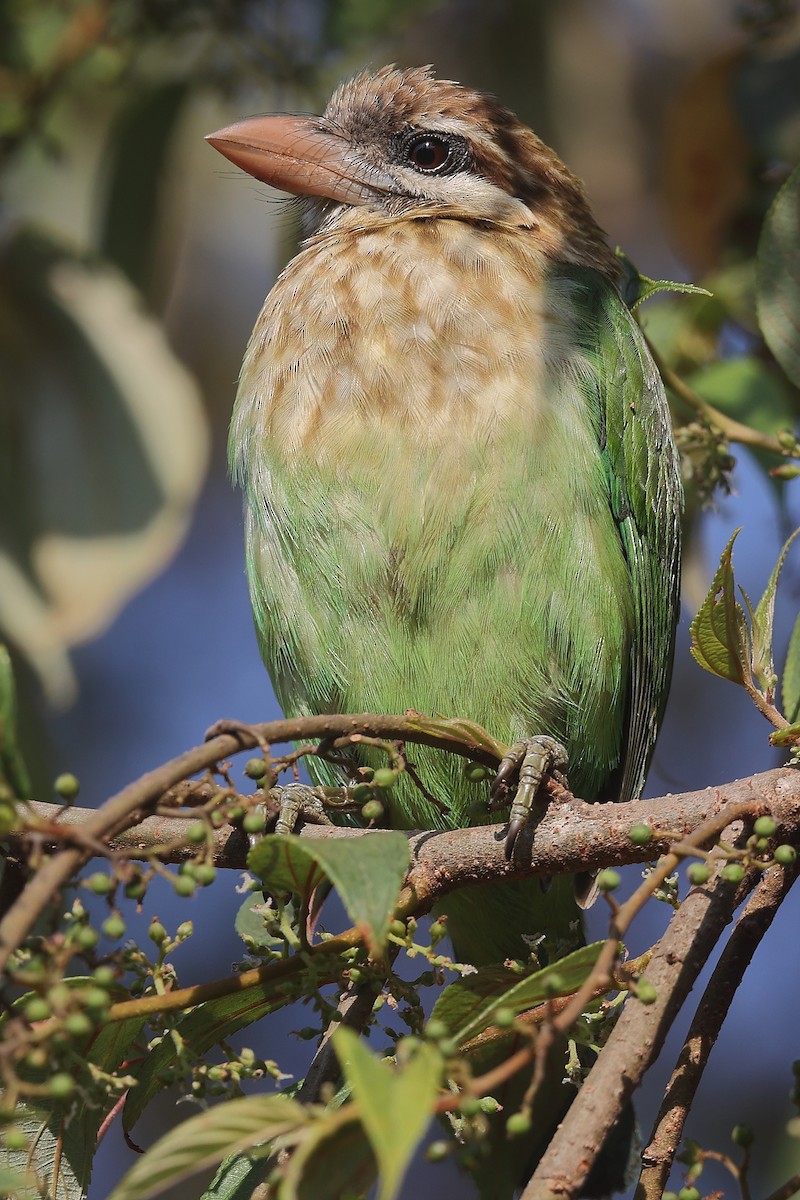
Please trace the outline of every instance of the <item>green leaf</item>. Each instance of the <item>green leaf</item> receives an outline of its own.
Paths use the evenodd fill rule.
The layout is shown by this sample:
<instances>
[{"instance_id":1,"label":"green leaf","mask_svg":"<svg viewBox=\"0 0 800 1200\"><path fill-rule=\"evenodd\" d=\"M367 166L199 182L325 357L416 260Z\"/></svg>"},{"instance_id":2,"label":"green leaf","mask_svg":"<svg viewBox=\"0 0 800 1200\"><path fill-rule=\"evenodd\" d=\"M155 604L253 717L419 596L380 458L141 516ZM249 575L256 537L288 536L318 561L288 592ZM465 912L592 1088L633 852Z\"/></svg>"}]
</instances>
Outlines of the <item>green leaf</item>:
<instances>
[{"instance_id":1,"label":"green leaf","mask_svg":"<svg viewBox=\"0 0 800 1200\"><path fill-rule=\"evenodd\" d=\"M800 735L800 722L796 722L786 728L775 730L770 734L770 742L773 746L780 747L793 746Z\"/></svg>"},{"instance_id":2,"label":"green leaf","mask_svg":"<svg viewBox=\"0 0 800 1200\"><path fill-rule=\"evenodd\" d=\"M33 666L52 701L67 704L76 689L67 648L105 629L128 598L168 561L184 534L205 469L209 438L198 387L169 347L161 326L142 310L140 298L120 274L65 247L41 232L21 228L0 243L0 628Z\"/></svg>"},{"instance_id":3,"label":"green leaf","mask_svg":"<svg viewBox=\"0 0 800 1200\"><path fill-rule=\"evenodd\" d=\"M796 167L779 191L767 214L761 233L757 253L757 308L760 327L768 346L787 376L796 386L800 387L800 167Z\"/></svg>"},{"instance_id":4,"label":"green leaf","mask_svg":"<svg viewBox=\"0 0 800 1200\"><path fill-rule=\"evenodd\" d=\"M783 706L783 715L792 723L796 722L800 716L800 616L798 614L790 639L781 680L781 687Z\"/></svg>"},{"instance_id":5,"label":"green leaf","mask_svg":"<svg viewBox=\"0 0 800 1200\"><path fill-rule=\"evenodd\" d=\"M749 677L751 654L750 639L744 612L736 597L732 557L733 544L741 529L736 529L724 550L709 591L690 627L692 641L691 653L700 666L713 674L743 685Z\"/></svg>"},{"instance_id":6,"label":"green leaf","mask_svg":"<svg viewBox=\"0 0 800 1200\"><path fill-rule=\"evenodd\" d=\"M409 863L408 839L399 831L382 831L341 839L304 839L269 834L258 841L248 854L248 867L272 892L291 891L307 898L326 876L334 885L353 923L363 934L371 955L380 955Z\"/></svg>"},{"instance_id":7,"label":"green leaf","mask_svg":"<svg viewBox=\"0 0 800 1200\"><path fill-rule=\"evenodd\" d=\"M0 1197L9 1197L9 1200L40 1200L41 1193L36 1187L34 1178L29 1174L21 1173L3 1166L0 1161ZM0 1159L6 1152L0 1151Z\"/></svg>"},{"instance_id":8,"label":"green leaf","mask_svg":"<svg viewBox=\"0 0 800 1200\"><path fill-rule=\"evenodd\" d=\"M774 691L776 680L773 658L773 636L775 596L780 576L787 554L800 530L799 528L786 540L770 576L767 586L754 612L748 598L742 590L750 615L752 648L751 665L755 682L766 696Z\"/></svg>"},{"instance_id":9,"label":"green leaf","mask_svg":"<svg viewBox=\"0 0 800 1200\"><path fill-rule=\"evenodd\" d=\"M302 1106L282 1095L241 1098L222 1103L180 1124L155 1143L127 1173L108 1200L147 1200L232 1154L295 1134L305 1125L309 1118Z\"/></svg>"},{"instance_id":10,"label":"green leaf","mask_svg":"<svg viewBox=\"0 0 800 1200\"><path fill-rule=\"evenodd\" d=\"M31 784L28 772L17 743L17 707L15 682L10 656L6 647L0 643L0 791L5 785L15 799L31 799Z\"/></svg>"},{"instance_id":11,"label":"green leaf","mask_svg":"<svg viewBox=\"0 0 800 1200\"><path fill-rule=\"evenodd\" d=\"M265 1175L268 1171L268 1165L261 1159L253 1159L244 1152L226 1158L221 1164L211 1183L203 1193L201 1200L251 1200L256 1187L263 1183Z\"/></svg>"},{"instance_id":12,"label":"green leaf","mask_svg":"<svg viewBox=\"0 0 800 1200\"><path fill-rule=\"evenodd\" d=\"M200 1005L180 1021L176 1027L177 1039L167 1035L146 1056L140 1067L131 1067L138 1083L128 1093L123 1111L123 1126L126 1131L132 1129L147 1105L170 1082L179 1054L175 1043L186 1045L194 1055L202 1056L212 1047L270 1013L293 1001L309 987L306 976L301 976L290 985L274 985L266 995L262 985L256 985Z\"/></svg>"},{"instance_id":13,"label":"green leaf","mask_svg":"<svg viewBox=\"0 0 800 1200\"><path fill-rule=\"evenodd\" d=\"M374 1152L353 1103L341 1108L325 1114L307 1127L302 1140L292 1154L278 1192L279 1200L341 1200L345 1197L359 1197L365 1195L378 1174Z\"/></svg>"},{"instance_id":14,"label":"green leaf","mask_svg":"<svg viewBox=\"0 0 800 1200\"><path fill-rule=\"evenodd\" d=\"M23 1173L27 1171L48 1182L47 1194L54 1200L84 1200L90 1183L99 1128L106 1114L117 1100L112 1091L105 1104L61 1103L45 1099L37 1101L36 1106L18 1105L15 1120L27 1135L33 1151L2 1151L2 1164ZM100 1031L74 1042L76 1064L90 1064L109 1074L115 1074L131 1053L145 1021L137 1017L104 1026ZM72 988L96 986L92 977L72 977L64 981ZM50 1072L45 1068L29 1075L32 1083L42 1082ZM128 995L123 987L114 985L108 989L114 1000ZM22 1009L34 993L29 993L14 1001L13 1012ZM75 1075L79 1087L81 1083L81 1069L76 1065ZM0 1027L1 1034L9 1014L4 1014Z\"/></svg>"},{"instance_id":15,"label":"green leaf","mask_svg":"<svg viewBox=\"0 0 800 1200\"><path fill-rule=\"evenodd\" d=\"M495 1012L500 1008L511 1009L516 1016L556 995L565 995L576 991L592 972L604 943L595 943L580 948L553 964L522 977L500 966L485 967L454 982L442 992L432 1010L431 1019L443 1021L449 1032L461 1044L475 1037L493 1024Z\"/></svg>"},{"instance_id":16,"label":"green leaf","mask_svg":"<svg viewBox=\"0 0 800 1200\"><path fill-rule=\"evenodd\" d=\"M154 241L159 231L158 217L164 179L169 167L168 157L174 131L190 92L186 81L170 81L147 88L137 88L117 118L109 136L104 173L107 186L98 246L103 256L120 267L137 287L146 292L154 263Z\"/></svg>"},{"instance_id":17,"label":"green leaf","mask_svg":"<svg viewBox=\"0 0 800 1200\"><path fill-rule=\"evenodd\" d=\"M752 355L740 355L707 364L686 376L686 383L704 400L735 419L767 434L774 435L793 426L795 419L795 396L775 367Z\"/></svg>"},{"instance_id":18,"label":"green leaf","mask_svg":"<svg viewBox=\"0 0 800 1200\"><path fill-rule=\"evenodd\" d=\"M712 293L705 288L687 283L665 280L654 280L642 274L621 248L617 247L615 252L623 271L623 283L622 288L625 301L629 308L633 310L656 294L665 292L689 295L711 297Z\"/></svg>"},{"instance_id":19,"label":"green leaf","mask_svg":"<svg viewBox=\"0 0 800 1200\"><path fill-rule=\"evenodd\" d=\"M375 1153L380 1175L379 1200L395 1200L410 1160L428 1125L442 1078L443 1060L439 1051L431 1044L407 1040L399 1044L398 1065L376 1058L353 1030L341 1026L333 1033L333 1041L362 1123Z\"/></svg>"}]
</instances>

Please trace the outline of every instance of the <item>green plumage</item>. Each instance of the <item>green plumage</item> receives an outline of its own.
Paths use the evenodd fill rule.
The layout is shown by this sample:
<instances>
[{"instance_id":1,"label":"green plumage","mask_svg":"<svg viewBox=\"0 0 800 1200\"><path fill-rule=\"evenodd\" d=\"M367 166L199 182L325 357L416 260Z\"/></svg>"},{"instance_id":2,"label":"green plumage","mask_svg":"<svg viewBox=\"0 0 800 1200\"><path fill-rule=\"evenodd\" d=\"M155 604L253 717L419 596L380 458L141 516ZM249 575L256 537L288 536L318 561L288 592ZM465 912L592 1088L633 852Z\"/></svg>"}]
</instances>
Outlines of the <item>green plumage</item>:
<instances>
[{"instance_id":1,"label":"green plumage","mask_svg":"<svg viewBox=\"0 0 800 1200\"><path fill-rule=\"evenodd\" d=\"M281 283L266 307L245 361L231 443L233 469L247 494L248 571L261 649L286 713L416 711L469 717L506 742L544 732L567 747L571 788L588 800L628 799L641 789L666 695L677 601L680 487L663 389L636 324L611 283L590 268L556 267L544 278L549 345L525 399L472 442L457 428L438 436L397 407L392 422L369 410L336 434L336 456L330 456L326 439L287 452L272 436L264 411L271 395L287 386L281 372L262 373L265 340L285 341ZM454 900L451 917L458 953L480 962L525 952L519 935L555 927L563 936L577 914L563 887L542 898L535 887L507 886ZM448 806L446 817L407 782L392 794L391 817L395 826L432 828L468 824L477 791L463 779L462 763L425 748L414 748L414 760L427 788ZM374 313L350 311L339 357L317 383L322 393L335 387L334 374L353 369ZM313 246L295 259L282 283L292 289ZM386 293L380 326L392 327L391 294ZM420 352L413 370L423 375L437 367ZM331 768L311 762L316 781L331 782ZM335 321L336 289L331 290L331 312L316 312L316 319Z\"/></svg>"}]
</instances>

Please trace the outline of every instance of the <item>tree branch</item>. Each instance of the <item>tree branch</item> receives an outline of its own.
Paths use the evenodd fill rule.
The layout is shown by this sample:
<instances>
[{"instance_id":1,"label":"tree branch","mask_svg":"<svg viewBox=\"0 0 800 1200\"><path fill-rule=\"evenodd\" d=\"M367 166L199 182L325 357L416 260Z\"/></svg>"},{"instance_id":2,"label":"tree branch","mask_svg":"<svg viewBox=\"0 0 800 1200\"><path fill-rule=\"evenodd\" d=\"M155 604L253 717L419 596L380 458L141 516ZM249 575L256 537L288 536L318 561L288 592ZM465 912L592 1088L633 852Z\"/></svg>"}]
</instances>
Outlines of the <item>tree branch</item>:
<instances>
[{"instance_id":1,"label":"tree branch","mask_svg":"<svg viewBox=\"0 0 800 1200\"><path fill-rule=\"evenodd\" d=\"M738 887L718 875L707 885L693 888L670 922L666 932L654 948L645 976L655 990L654 1003L647 1005L632 999L624 1008L602 1052L523 1193L523 1200L560 1200L577 1196L618 1116L661 1049L667 1033L709 955L736 908L761 877L759 870L752 868ZM734 842L734 830L724 833L727 841Z\"/></svg>"},{"instance_id":2,"label":"tree branch","mask_svg":"<svg viewBox=\"0 0 800 1200\"><path fill-rule=\"evenodd\" d=\"M795 869L774 868L765 873L737 922L728 942L703 994L670 1080L648 1144L642 1156L643 1166L636 1192L636 1200L659 1200L666 1185L675 1154L682 1137L685 1121L707 1062L736 991L759 943L771 924L778 909L800 872Z\"/></svg>"}]
</instances>

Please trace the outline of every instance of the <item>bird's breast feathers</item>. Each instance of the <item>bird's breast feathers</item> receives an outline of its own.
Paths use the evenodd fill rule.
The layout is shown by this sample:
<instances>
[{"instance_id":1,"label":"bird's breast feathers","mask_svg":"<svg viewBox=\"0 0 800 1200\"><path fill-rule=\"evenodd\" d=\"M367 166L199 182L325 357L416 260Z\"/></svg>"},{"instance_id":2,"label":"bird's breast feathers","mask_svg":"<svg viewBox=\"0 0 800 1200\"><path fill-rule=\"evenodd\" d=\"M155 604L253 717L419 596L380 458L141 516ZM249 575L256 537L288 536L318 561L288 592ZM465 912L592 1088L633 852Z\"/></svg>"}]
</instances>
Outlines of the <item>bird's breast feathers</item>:
<instances>
[{"instance_id":1,"label":"bird's breast feathers","mask_svg":"<svg viewBox=\"0 0 800 1200\"><path fill-rule=\"evenodd\" d=\"M547 422L563 397L555 394L551 379L569 364L579 373L583 368L574 334L574 287L548 273L547 262L530 230L431 217L430 212L394 218L355 209L334 233L313 238L285 270L264 305L244 360L232 444L268 443L272 454L329 463L385 453L387 434L397 450L408 433L417 447L451 451L522 429L535 440L537 422Z\"/></svg>"}]
</instances>

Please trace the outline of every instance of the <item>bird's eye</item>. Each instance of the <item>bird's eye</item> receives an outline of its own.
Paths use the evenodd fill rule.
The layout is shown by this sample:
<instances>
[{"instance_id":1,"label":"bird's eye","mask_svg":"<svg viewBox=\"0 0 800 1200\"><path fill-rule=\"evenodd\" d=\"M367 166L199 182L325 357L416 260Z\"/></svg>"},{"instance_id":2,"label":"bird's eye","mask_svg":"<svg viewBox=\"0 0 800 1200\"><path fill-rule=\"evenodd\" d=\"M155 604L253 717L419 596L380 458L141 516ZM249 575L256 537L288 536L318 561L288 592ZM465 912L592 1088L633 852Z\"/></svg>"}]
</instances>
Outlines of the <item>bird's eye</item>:
<instances>
[{"instance_id":1,"label":"bird's eye","mask_svg":"<svg viewBox=\"0 0 800 1200\"><path fill-rule=\"evenodd\" d=\"M406 154L408 162L419 171L426 173L436 173L444 170L451 165L453 157L451 147L448 141L441 137L425 134L414 138L406 147Z\"/></svg>"}]
</instances>

